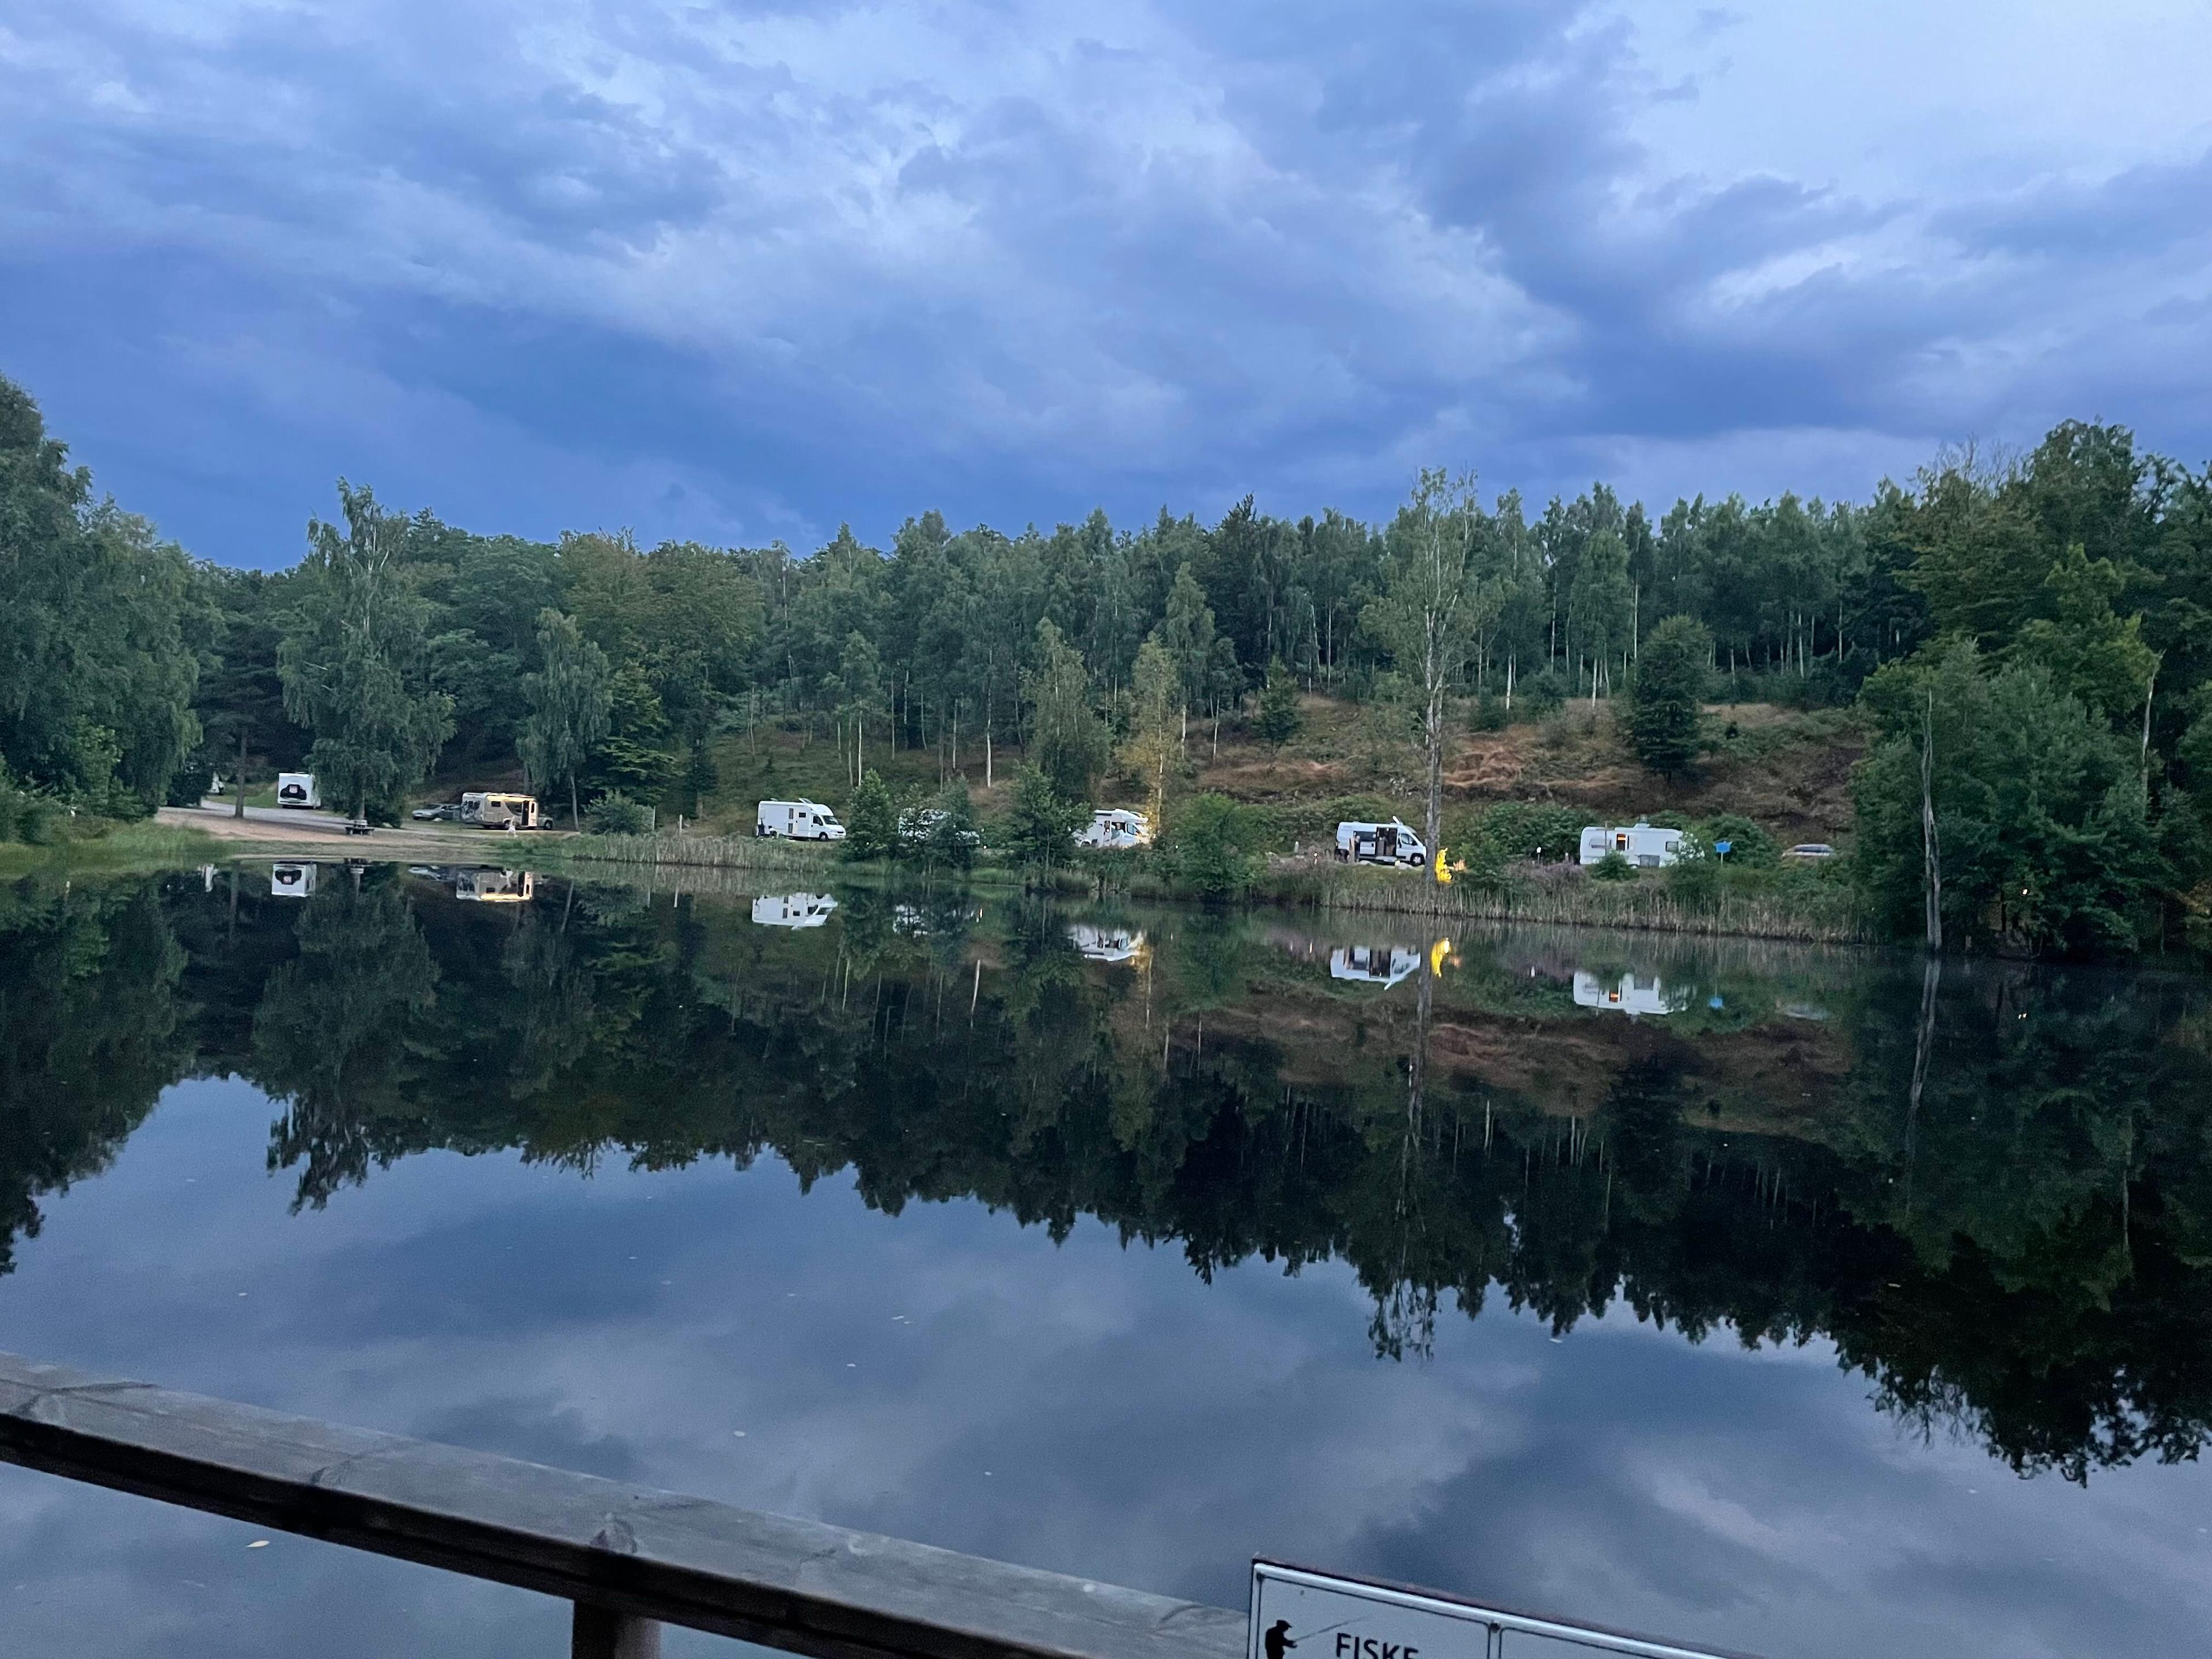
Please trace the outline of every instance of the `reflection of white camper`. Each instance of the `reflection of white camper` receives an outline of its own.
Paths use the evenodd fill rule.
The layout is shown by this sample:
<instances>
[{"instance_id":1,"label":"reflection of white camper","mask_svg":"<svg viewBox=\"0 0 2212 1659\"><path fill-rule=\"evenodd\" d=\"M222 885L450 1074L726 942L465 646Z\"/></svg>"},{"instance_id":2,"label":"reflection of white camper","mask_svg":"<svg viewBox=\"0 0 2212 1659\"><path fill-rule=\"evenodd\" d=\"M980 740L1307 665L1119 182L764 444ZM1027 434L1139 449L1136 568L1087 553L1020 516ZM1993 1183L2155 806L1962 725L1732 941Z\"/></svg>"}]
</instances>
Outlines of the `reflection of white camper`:
<instances>
[{"instance_id":1,"label":"reflection of white camper","mask_svg":"<svg viewBox=\"0 0 2212 1659\"><path fill-rule=\"evenodd\" d=\"M1668 992L1659 978L1624 972L1616 981L1607 981L1593 973L1578 969L1573 975L1573 999L1577 1006L1619 1011L1635 1018L1647 1015L1660 1016L1680 1012L1689 1005L1690 993L1684 991Z\"/></svg>"},{"instance_id":2,"label":"reflection of white camper","mask_svg":"<svg viewBox=\"0 0 2212 1659\"><path fill-rule=\"evenodd\" d=\"M763 800L757 805L756 836L837 842L846 839L846 830L830 807L803 799L793 800Z\"/></svg>"},{"instance_id":3,"label":"reflection of white camper","mask_svg":"<svg viewBox=\"0 0 2212 1659\"><path fill-rule=\"evenodd\" d=\"M1413 974L1419 968L1421 958L1417 951L1396 946L1372 946L1369 947L1338 947L1330 953L1330 975L1334 979L1395 985Z\"/></svg>"},{"instance_id":4,"label":"reflection of white camper","mask_svg":"<svg viewBox=\"0 0 2212 1659\"><path fill-rule=\"evenodd\" d=\"M321 804L314 775L301 773L281 773L278 777L276 793L276 803L281 808L318 809Z\"/></svg>"},{"instance_id":5,"label":"reflection of white camper","mask_svg":"<svg viewBox=\"0 0 2212 1659\"><path fill-rule=\"evenodd\" d=\"M1427 853L1419 835L1401 822L1395 819L1385 823L1341 822L1336 826L1335 856L1340 861L1425 866Z\"/></svg>"},{"instance_id":6,"label":"reflection of white camper","mask_svg":"<svg viewBox=\"0 0 2212 1659\"><path fill-rule=\"evenodd\" d=\"M1145 949L1146 936L1142 930L1089 923L1078 922L1068 925L1068 936L1080 954L1088 960L1118 963L1136 959Z\"/></svg>"},{"instance_id":7,"label":"reflection of white camper","mask_svg":"<svg viewBox=\"0 0 2212 1659\"><path fill-rule=\"evenodd\" d=\"M801 892L756 897L752 902L751 918L754 924L796 929L822 927L838 904L835 898L827 895Z\"/></svg>"},{"instance_id":8,"label":"reflection of white camper","mask_svg":"<svg viewBox=\"0 0 2212 1659\"><path fill-rule=\"evenodd\" d=\"M316 889L317 866L312 863L277 863L271 866L270 890L272 896L305 898L312 896Z\"/></svg>"},{"instance_id":9,"label":"reflection of white camper","mask_svg":"<svg viewBox=\"0 0 2212 1659\"><path fill-rule=\"evenodd\" d=\"M452 872L455 895L458 899L493 902L529 902L534 898L534 873L494 868L461 868Z\"/></svg>"},{"instance_id":10,"label":"reflection of white camper","mask_svg":"<svg viewBox=\"0 0 2212 1659\"><path fill-rule=\"evenodd\" d=\"M1623 827L1587 826L1582 831L1578 861L1585 866L1597 864L1616 852L1635 867L1662 868L1680 860L1683 832L1676 829L1652 826L1641 821L1634 826Z\"/></svg>"},{"instance_id":11,"label":"reflection of white camper","mask_svg":"<svg viewBox=\"0 0 2212 1659\"><path fill-rule=\"evenodd\" d=\"M464 824L492 829L532 830L540 827L539 805L536 799L526 794L491 792L468 792L462 794L459 820Z\"/></svg>"},{"instance_id":12,"label":"reflection of white camper","mask_svg":"<svg viewBox=\"0 0 2212 1659\"><path fill-rule=\"evenodd\" d=\"M1106 809L1094 811L1088 825L1076 832L1075 845L1085 848L1114 850L1150 845L1153 838L1148 819L1146 815L1124 809Z\"/></svg>"}]
</instances>

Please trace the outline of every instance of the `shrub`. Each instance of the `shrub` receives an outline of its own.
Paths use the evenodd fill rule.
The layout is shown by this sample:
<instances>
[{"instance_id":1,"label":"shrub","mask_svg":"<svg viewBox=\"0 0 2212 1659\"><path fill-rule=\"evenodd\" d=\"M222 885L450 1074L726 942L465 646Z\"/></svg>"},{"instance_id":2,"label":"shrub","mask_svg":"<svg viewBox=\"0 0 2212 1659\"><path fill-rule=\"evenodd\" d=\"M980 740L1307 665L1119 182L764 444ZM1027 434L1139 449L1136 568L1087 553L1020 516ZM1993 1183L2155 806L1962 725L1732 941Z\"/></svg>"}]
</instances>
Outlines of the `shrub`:
<instances>
[{"instance_id":1,"label":"shrub","mask_svg":"<svg viewBox=\"0 0 2212 1659\"><path fill-rule=\"evenodd\" d=\"M1522 680L1516 690L1516 713L1531 720L1540 718L1555 711L1563 705L1571 689L1565 677L1556 669L1547 668L1541 672Z\"/></svg>"},{"instance_id":2,"label":"shrub","mask_svg":"<svg viewBox=\"0 0 2212 1659\"><path fill-rule=\"evenodd\" d=\"M1637 879L1637 869L1619 851L1610 851L1589 871L1594 879L1611 882L1631 881Z\"/></svg>"},{"instance_id":3,"label":"shrub","mask_svg":"<svg viewBox=\"0 0 2212 1659\"><path fill-rule=\"evenodd\" d=\"M1729 842L1729 849L1722 859L1728 866L1762 869L1777 864L1779 848L1773 836L1754 821L1740 814L1724 813L1712 817L1698 828L1698 839L1705 848L1717 848L1721 842Z\"/></svg>"},{"instance_id":4,"label":"shrub","mask_svg":"<svg viewBox=\"0 0 2212 1659\"><path fill-rule=\"evenodd\" d=\"M1509 857L1554 859L1576 848L1587 815L1553 804L1514 801L1496 803L1486 810L1481 821L1481 835L1496 842Z\"/></svg>"},{"instance_id":5,"label":"shrub","mask_svg":"<svg viewBox=\"0 0 2212 1659\"><path fill-rule=\"evenodd\" d=\"M1261 831L1257 813L1218 793L1206 793L1182 803L1170 829L1165 850L1177 877L1188 890L1211 901L1239 896L1249 885L1255 874Z\"/></svg>"},{"instance_id":6,"label":"shrub","mask_svg":"<svg viewBox=\"0 0 2212 1659\"><path fill-rule=\"evenodd\" d=\"M612 790L595 799L585 811L586 826L593 833L607 835L635 835L647 833L653 819L649 808L618 790Z\"/></svg>"},{"instance_id":7,"label":"shrub","mask_svg":"<svg viewBox=\"0 0 2212 1659\"><path fill-rule=\"evenodd\" d=\"M1668 895L1686 911L1698 915L1709 914L1717 907L1727 878L1719 862L1700 854L1682 858L1667 869L1666 880Z\"/></svg>"},{"instance_id":8,"label":"shrub","mask_svg":"<svg viewBox=\"0 0 2212 1659\"><path fill-rule=\"evenodd\" d=\"M941 791L926 832L923 850L927 859L963 871L972 866L980 839L968 787L963 779L956 777Z\"/></svg>"}]
</instances>

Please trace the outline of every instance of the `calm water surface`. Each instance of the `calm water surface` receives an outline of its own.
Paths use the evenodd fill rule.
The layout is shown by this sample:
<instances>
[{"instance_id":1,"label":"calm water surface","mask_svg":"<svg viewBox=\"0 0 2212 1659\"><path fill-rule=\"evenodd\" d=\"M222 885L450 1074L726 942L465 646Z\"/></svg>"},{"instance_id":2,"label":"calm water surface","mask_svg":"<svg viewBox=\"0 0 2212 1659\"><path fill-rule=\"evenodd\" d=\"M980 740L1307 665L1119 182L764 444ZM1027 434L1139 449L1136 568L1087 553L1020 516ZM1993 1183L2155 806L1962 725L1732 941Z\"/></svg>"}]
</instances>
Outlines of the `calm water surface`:
<instances>
[{"instance_id":1,"label":"calm water surface","mask_svg":"<svg viewBox=\"0 0 2212 1659\"><path fill-rule=\"evenodd\" d=\"M1584 934L1420 935L1409 926L1075 909L871 890L715 896L325 865L309 884L270 872L0 890L0 1348L1237 1606L1255 1552L1418 1581L1785 1658L1791 1656L2197 1653L2212 1619L2212 1480L2195 1460L2212 1414L2212 1113L2205 986L2185 975L1954 964L1930 981L1917 960ZM0 1468L0 1654L540 1656L565 1651L565 1609L544 1600L276 1535ZM734 1645L672 1633L672 1653L730 1653Z\"/></svg>"}]
</instances>

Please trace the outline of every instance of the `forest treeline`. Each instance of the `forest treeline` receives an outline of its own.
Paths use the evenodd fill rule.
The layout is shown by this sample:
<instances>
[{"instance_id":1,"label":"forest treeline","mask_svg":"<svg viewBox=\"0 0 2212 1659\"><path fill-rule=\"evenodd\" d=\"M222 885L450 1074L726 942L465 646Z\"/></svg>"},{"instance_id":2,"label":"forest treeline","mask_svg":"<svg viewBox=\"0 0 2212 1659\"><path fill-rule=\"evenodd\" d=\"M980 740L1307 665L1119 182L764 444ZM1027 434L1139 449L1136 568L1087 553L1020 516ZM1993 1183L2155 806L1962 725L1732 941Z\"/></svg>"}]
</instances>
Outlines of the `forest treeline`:
<instances>
[{"instance_id":1,"label":"forest treeline","mask_svg":"<svg viewBox=\"0 0 2212 1659\"><path fill-rule=\"evenodd\" d=\"M1658 772L1696 769L1702 701L1715 696L1860 707L1875 740L1857 780L1857 873L1869 908L1888 927L2035 949L2131 949L2178 938L2212 899L2212 475L2139 451L2125 428L2069 422L2002 465L1955 453L1863 501L1681 500L1656 517L1599 483L1572 501L1477 495L1472 480L1427 474L1389 522L1264 514L1249 497L1211 526L1186 515L1119 529L1103 514L1048 531L954 530L933 511L908 520L884 550L842 531L820 550L724 549L583 532L548 542L466 532L340 482L335 519L312 522L298 565L270 574L191 557L92 489L21 389L0 383L0 838L35 821L48 801L118 816L197 796L212 774L309 766L334 804L388 820L432 772L521 770L548 797L572 804L613 795L689 811L714 786L710 741L735 725L804 720L839 742L856 788L883 748L933 751L942 776L991 780L1011 744L1071 802L1093 799L1108 781L1167 805L1199 734L1264 712L1294 730L1296 687L1398 712L1428 757L1433 833L1443 757L1455 732L1540 716L1572 697L1617 704L1634 751Z\"/></svg>"}]
</instances>

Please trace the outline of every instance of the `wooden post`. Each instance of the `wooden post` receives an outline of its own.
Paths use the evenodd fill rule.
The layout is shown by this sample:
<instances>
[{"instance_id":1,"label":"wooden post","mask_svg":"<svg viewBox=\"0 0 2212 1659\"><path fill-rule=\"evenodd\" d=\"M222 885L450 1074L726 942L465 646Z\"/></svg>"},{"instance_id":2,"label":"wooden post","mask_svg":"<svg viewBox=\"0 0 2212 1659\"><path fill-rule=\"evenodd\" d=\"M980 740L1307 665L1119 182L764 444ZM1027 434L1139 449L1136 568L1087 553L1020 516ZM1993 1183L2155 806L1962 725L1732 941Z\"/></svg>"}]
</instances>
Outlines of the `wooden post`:
<instances>
[{"instance_id":1,"label":"wooden post","mask_svg":"<svg viewBox=\"0 0 2212 1659\"><path fill-rule=\"evenodd\" d=\"M580 1602L574 1603L572 1629L572 1659L660 1659L662 1626L659 1622Z\"/></svg>"}]
</instances>

